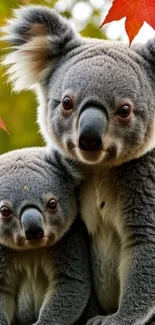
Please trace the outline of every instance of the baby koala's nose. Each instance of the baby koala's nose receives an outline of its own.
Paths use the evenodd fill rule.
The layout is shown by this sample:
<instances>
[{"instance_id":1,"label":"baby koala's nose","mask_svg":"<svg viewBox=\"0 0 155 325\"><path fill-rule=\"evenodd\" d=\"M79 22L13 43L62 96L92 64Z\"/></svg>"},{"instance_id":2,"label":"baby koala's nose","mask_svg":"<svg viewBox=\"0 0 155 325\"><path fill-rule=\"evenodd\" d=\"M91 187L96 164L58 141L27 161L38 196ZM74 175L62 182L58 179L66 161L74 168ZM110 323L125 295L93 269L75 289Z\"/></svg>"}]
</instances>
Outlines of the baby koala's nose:
<instances>
[{"instance_id":1,"label":"baby koala's nose","mask_svg":"<svg viewBox=\"0 0 155 325\"><path fill-rule=\"evenodd\" d=\"M23 229L25 233L26 239L28 240L41 239L44 235L43 224L42 219L42 215L40 211L36 208L29 207L24 209L21 215L21 221Z\"/></svg>"}]
</instances>

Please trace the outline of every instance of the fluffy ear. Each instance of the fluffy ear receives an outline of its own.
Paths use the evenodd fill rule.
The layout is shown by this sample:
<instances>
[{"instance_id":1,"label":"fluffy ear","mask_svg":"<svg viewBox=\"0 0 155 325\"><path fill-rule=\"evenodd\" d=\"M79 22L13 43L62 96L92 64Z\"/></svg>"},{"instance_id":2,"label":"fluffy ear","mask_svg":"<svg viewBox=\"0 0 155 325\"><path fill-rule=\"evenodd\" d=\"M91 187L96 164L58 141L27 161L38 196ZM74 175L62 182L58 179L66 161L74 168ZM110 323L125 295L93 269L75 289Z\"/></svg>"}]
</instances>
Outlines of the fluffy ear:
<instances>
[{"instance_id":1,"label":"fluffy ear","mask_svg":"<svg viewBox=\"0 0 155 325\"><path fill-rule=\"evenodd\" d=\"M143 58L144 58L145 65L146 67L146 62L150 63L151 65L155 66L155 38L153 38L149 40L144 44L136 44L132 45L132 47L131 48L136 52Z\"/></svg>"},{"instance_id":2,"label":"fluffy ear","mask_svg":"<svg viewBox=\"0 0 155 325\"><path fill-rule=\"evenodd\" d=\"M14 11L14 18L8 21L6 26L1 29L4 34L5 35L1 38L12 45L12 52L6 56L3 62L3 65L10 65L8 72L11 81L13 81L15 90L19 90L28 88L40 81L45 76L48 71L52 70L52 67L56 58L73 48L77 44L78 39L68 22L53 10L43 6L26 6L28 7L23 7Z\"/></svg>"}]
</instances>

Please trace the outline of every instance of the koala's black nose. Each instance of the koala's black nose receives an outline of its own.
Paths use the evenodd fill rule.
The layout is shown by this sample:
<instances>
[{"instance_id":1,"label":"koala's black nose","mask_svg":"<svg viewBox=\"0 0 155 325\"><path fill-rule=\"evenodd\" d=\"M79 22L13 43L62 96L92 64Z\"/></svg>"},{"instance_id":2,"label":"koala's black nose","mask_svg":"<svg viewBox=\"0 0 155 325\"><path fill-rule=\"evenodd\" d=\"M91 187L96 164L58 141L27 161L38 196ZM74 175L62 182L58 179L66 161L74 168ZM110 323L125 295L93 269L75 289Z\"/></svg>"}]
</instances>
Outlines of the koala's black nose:
<instances>
[{"instance_id":1,"label":"koala's black nose","mask_svg":"<svg viewBox=\"0 0 155 325\"><path fill-rule=\"evenodd\" d=\"M36 228L33 230L34 229L28 230L25 232L26 238L27 240L40 239L43 237L43 230L42 232L41 228Z\"/></svg>"},{"instance_id":2,"label":"koala's black nose","mask_svg":"<svg viewBox=\"0 0 155 325\"><path fill-rule=\"evenodd\" d=\"M43 225L41 212L38 209L29 207L29 208L24 209L23 213L22 211L21 220L22 226L27 240L40 239L44 236Z\"/></svg>"},{"instance_id":3,"label":"koala's black nose","mask_svg":"<svg viewBox=\"0 0 155 325\"><path fill-rule=\"evenodd\" d=\"M89 107L82 111L82 112L79 119L79 140L78 138L79 144L79 148L82 150L99 150L102 146L102 140L105 130L107 119L105 112L100 108L96 107Z\"/></svg>"},{"instance_id":4,"label":"koala's black nose","mask_svg":"<svg viewBox=\"0 0 155 325\"><path fill-rule=\"evenodd\" d=\"M96 135L94 137L94 134L90 134L89 132L89 135L86 131L86 134L82 134L79 139L79 148L82 150L99 150L101 148L102 144L102 140Z\"/></svg>"}]
</instances>

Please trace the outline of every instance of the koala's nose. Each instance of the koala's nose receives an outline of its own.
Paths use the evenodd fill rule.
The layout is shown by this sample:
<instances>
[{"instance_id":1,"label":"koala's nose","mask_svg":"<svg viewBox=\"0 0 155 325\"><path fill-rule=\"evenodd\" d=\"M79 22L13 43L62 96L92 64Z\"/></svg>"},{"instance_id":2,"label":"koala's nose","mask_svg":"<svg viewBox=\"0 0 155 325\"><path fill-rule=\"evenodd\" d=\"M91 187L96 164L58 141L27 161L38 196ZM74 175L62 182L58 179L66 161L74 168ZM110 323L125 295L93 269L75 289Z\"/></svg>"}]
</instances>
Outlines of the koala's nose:
<instances>
[{"instance_id":1,"label":"koala's nose","mask_svg":"<svg viewBox=\"0 0 155 325\"><path fill-rule=\"evenodd\" d=\"M40 239L44 236L43 225L42 219L42 215L40 211L36 208L29 208L31 207L24 209L23 213L22 211L21 220L22 226L27 240Z\"/></svg>"},{"instance_id":2,"label":"koala's nose","mask_svg":"<svg viewBox=\"0 0 155 325\"><path fill-rule=\"evenodd\" d=\"M106 114L105 113L101 108L95 107L89 107L82 111L82 112L79 119L79 148L82 150L99 150L102 146L102 139L105 131L107 120Z\"/></svg>"},{"instance_id":3,"label":"koala's nose","mask_svg":"<svg viewBox=\"0 0 155 325\"><path fill-rule=\"evenodd\" d=\"M101 148L102 144L102 140L96 135L94 137L94 134L87 134L87 131L86 134L82 134L79 139L79 148L82 150L99 150Z\"/></svg>"}]
</instances>

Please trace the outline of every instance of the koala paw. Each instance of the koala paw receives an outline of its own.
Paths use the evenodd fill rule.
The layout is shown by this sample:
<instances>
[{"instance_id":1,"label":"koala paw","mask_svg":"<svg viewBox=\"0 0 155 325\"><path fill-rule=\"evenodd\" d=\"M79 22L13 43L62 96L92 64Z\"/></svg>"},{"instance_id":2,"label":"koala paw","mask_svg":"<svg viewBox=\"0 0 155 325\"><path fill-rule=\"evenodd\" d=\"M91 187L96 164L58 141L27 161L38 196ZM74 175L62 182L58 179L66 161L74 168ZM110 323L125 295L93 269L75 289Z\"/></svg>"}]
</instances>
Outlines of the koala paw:
<instances>
[{"instance_id":1,"label":"koala paw","mask_svg":"<svg viewBox=\"0 0 155 325\"><path fill-rule=\"evenodd\" d=\"M119 325L123 325L123 322L122 323L122 324L121 324L120 320L119 322L117 318L115 315L112 315L108 316L97 316L89 320L86 325Z\"/></svg>"}]
</instances>

